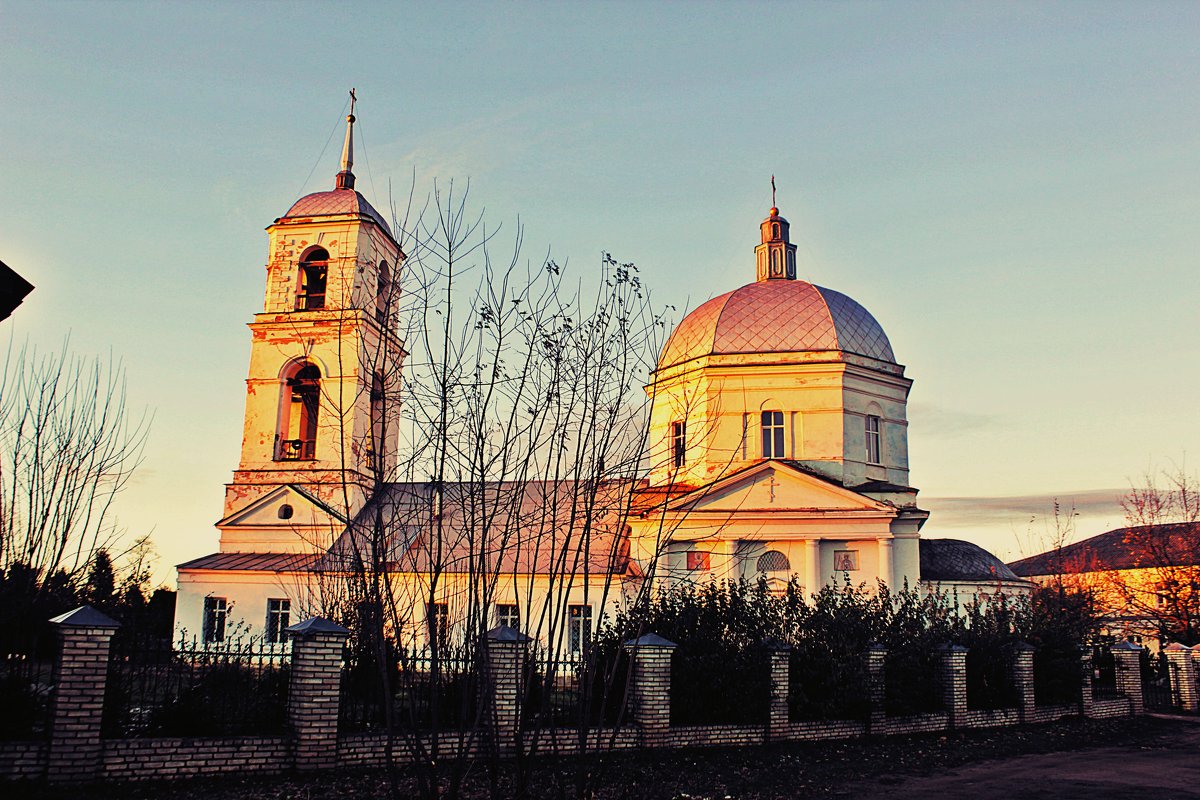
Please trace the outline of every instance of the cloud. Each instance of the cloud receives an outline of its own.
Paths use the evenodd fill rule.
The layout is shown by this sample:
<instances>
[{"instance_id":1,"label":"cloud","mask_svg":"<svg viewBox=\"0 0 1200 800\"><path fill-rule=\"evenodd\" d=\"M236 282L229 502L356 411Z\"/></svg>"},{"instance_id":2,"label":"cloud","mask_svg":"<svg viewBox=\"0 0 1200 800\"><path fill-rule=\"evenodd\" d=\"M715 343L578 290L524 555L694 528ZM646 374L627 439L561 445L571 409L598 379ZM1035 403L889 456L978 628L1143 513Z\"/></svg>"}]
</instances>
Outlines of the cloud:
<instances>
[{"instance_id":1,"label":"cloud","mask_svg":"<svg viewBox=\"0 0 1200 800\"><path fill-rule=\"evenodd\" d=\"M930 538L962 538L979 543L1006 560L1038 553L1048 548L1055 535L1054 504L1057 499L1059 507L1059 525L1066 534L1068 542L1078 541L1126 524L1119 500L1128 492L1127 488L1107 488L1040 494L997 496L964 496L954 497L920 496L920 506L930 511L930 519L922 531L922 536Z\"/></svg>"},{"instance_id":2,"label":"cloud","mask_svg":"<svg viewBox=\"0 0 1200 800\"><path fill-rule=\"evenodd\" d=\"M917 403L908 405L909 422L920 428L922 436L928 438L953 438L983 430L991 430L1005 426L1004 420L999 416L959 410L945 407L932 403Z\"/></svg>"}]
</instances>

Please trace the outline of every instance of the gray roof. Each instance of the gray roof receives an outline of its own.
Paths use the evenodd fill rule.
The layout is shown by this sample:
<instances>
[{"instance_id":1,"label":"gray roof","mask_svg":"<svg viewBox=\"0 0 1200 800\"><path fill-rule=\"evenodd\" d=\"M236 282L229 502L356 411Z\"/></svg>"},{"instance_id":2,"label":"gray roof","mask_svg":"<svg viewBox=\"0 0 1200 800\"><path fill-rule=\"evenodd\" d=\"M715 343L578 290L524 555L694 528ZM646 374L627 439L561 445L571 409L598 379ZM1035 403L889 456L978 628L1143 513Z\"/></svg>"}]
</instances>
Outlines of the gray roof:
<instances>
[{"instance_id":1,"label":"gray roof","mask_svg":"<svg viewBox=\"0 0 1200 800\"><path fill-rule=\"evenodd\" d=\"M998 558L978 545L966 541L951 539L921 539L920 544L920 579L927 582L952 581L1024 581Z\"/></svg>"},{"instance_id":2,"label":"gray roof","mask_svg":"<svg viewBox=\"0 0 1200 800\"><path fill-rule=\"evenodd\" d=\"M1096 571L1132 569L1154 566L1187 566L1197 563L1198 552L1197 543L1200 539L1200 522L1191 522L1121 528L1106 532L1072 544L1013 562L1010 566L1017 575L1026 576L1076 574Z\"/></svg>"}]
</instances>

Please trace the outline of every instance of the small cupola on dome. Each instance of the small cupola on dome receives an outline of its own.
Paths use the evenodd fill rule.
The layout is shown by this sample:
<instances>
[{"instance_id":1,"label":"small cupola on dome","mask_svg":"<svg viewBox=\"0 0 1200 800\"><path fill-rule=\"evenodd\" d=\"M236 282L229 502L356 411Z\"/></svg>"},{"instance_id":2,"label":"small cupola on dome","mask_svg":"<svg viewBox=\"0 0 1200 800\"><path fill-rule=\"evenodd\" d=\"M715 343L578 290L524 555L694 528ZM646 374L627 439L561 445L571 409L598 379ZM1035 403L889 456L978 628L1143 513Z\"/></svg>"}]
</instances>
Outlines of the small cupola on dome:
<instances>
[{"instance_id":1,"label":"small cupola on dome","mask_svg":"<svg viewBox=\"0 0 1200 800\"><path fill-rule=\"evenodd\" d=\"M796 280L795 250L796 246L790 243L790 227L788 221L780 215L775 203L775 183L772 175L772 205L768 217L760 224L761 242L756 248L757 281L778 280Z\"/></svg>"}]
</instances>

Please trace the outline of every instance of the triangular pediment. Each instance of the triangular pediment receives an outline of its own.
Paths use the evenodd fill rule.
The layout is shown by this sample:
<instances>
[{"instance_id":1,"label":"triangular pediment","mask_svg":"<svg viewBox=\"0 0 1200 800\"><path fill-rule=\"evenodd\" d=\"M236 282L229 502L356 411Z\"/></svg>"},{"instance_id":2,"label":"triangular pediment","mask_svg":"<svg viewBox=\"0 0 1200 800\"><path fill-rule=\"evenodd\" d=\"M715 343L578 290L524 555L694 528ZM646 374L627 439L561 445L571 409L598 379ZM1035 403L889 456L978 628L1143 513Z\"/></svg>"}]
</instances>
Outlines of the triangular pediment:
<instances>
[{"instance_id":1,"label":"triangular pediment","mask_svg":"<svg viewBox=\"0 0 1200 800\"><path fill-rule=\"evenodd\" d=\"M216 523L217 528L280 528L345 526L345 519L312 495L293 485L284 485L256 498L246 505Z\"/></svg>"},{"instance_id":2,"label":"triangular pediment","mask_svg":"<svg viewBox=\"0 0 1200 800\"><path fill-rule=\"evenodd\" d=\"M815 511L850 512L860 511L881 512L895 512L890 506L782 462L768 461L754 466L675 499L669 505L670 510L685 510L691 512L721 512L731 514L741 512L792 512Z\"/></svg>"}]
</instances>

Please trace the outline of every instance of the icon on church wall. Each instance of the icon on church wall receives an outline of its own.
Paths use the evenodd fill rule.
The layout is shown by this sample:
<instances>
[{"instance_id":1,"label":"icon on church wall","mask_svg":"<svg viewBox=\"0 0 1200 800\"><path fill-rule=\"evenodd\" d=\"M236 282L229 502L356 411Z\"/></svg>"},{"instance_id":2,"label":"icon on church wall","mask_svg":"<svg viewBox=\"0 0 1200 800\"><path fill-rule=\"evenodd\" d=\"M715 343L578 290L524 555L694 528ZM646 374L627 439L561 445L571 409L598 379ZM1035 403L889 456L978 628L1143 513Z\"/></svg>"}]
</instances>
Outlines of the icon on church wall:
<instances>
[{"instance_id":1,"label":"icon on church wall","mask_svg":"<svg viewBox=\"0 0 1200 800\"><path fill-rule=\"evenodd\" d=\"M858 571L858 552L853 550L834 551L834 570L840 572Z\"/></svg>"}]
</instances>

